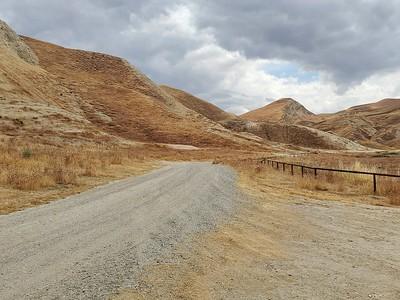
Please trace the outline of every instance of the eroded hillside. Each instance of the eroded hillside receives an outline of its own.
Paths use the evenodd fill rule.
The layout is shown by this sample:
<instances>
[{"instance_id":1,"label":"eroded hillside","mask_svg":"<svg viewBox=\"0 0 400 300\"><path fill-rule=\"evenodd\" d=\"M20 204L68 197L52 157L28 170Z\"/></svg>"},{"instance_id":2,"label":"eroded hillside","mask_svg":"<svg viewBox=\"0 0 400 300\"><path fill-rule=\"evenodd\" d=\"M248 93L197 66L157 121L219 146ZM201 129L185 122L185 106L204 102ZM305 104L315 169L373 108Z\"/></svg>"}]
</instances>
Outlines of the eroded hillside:
<instances>
[{"instance_id":1,"label":"eroded hillside","mask_svg":"<svg viewBox=\"0 0 400 300\"><path fill-rule=\"evenodd\" d=\"M242 119L251 121L276 123L282 125L300 125L316 129L345 138L368 147L377 148L400 148L400 99L385 99L378 102L353 107L336 113L322 114L314 114L310 112L293 99L281 99L263 107L249 112L241 116Z\"/></svg>"},{"instance_id":2,"label":"eroded hillside","mask_svg":"<svg viewBox=\"0 0 400 300\"><path fill-rule=\"evenodd\" d=\"M269 122L255 122L243 120L232 120L224 122L225 126L232 130L240 132L248 132L258 136L265 140L285 144L318 149L349 150L355 151L366 150L368 149L350 140L336 135L312 128L304 126Z\"/></svg>"},{"instance_id":3,"label":"eroded hillside","mask_svg":"<svg viewBox=\"0 0 400 300\"><path fill-rule=\"evenodd\" d=\"M58 140L74 136L84 140L90 135L106 139L106 135L98 130L87 121L79 104L81 99L67 87L60 83L57 77L42 69L39 65L39 61L36 55L5 23L0 22L0 98L1 102L0 117L0 135L4 137L19 137L23 139L30 139L34 137L36 141L41 140Z\"/></svg>"},{"instance_id":4,"label":"eroded hillside","mask_svg":"<svg viewBox=\"0 0 400 300\"><path fill-rule=\"evenodd\" d=\"M310 120L306 125L322 130L332 132L346 138L357 141L366 145L374 147L379 147L386 146L396 148L400 148L400 99L385 99L378 102L352 107L344 111Z\"/></svg>"},{"instance_id":5,"label":"eroded hillside","mask_svg":"<svg viewBox=\"0 0 400 300\"><path fill-rule=\"evenodd\" d=\"M283 98L285 99L280 99L260 108L246 113L240 116L241 118L246 120L253 121L278 122L289 124L293 124L308 117L313 115L313 113L309 111L302 105L296 101L290 98Z\"/></svg>"}]
</instances>

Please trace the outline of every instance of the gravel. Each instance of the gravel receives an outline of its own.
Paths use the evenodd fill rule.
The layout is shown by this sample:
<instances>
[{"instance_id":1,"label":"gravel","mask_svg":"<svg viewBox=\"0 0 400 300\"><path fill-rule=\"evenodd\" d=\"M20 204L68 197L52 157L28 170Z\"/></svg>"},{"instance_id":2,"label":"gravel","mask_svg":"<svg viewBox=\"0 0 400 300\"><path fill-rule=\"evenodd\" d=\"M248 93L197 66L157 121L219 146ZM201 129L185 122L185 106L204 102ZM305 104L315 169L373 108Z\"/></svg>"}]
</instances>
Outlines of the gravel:
<instances>
[{"instance_id":1,"label":"gravel","mask_svg":"<svg viewBox=\"0 0 400 300\"><path fill-rule=\"evenodd\" d=\"M143 267L155 263L164 256L169 254L177 243L192 234L211 229L231 215L235 210L242 196L237 190L235 174L230 168L206 163L181 163L168 166L141 177L131 178L109 184L84 193L42 206L0 217L0 299L103 299L122 288L134 287L136 278Z\"/></svg>"}]
</instances>

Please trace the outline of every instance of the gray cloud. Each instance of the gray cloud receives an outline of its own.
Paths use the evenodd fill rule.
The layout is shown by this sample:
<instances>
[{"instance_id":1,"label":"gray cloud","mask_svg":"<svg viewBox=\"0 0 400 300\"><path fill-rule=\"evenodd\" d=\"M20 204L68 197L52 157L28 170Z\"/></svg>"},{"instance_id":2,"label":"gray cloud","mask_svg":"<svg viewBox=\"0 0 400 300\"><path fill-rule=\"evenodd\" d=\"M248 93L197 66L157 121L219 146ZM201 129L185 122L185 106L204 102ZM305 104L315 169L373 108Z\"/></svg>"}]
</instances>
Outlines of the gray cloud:
<instances>
[{"instance_id":1,"label":"gray cloud","mask_svg":"<svg viewBox=\"0 0 400 300\"><path fill-rule=\"evenodd\" d=\"M333 1L327 0L305 0L301 1L287 0L280 1L268 0L226 0L212 1L202 0L198 6L199 10L197 21L200 27L212 27L219 42L225 47L232 50L242 50L248 57L277 58L299 62L305 67L326 72L337 82L347 86L361 81L376 72L392 71L400 67L400 56L397 49L400 45L400 2L395 0L384 1L376 0L356 0L352 1L342 0Z\"/></svg>"},{"instance_id":2,"label":"gray cloud","mask_svg":"<svg viewBox=\"0 0 400 300\"><path fill-rule=\"evenodd\" d=\"M395 0L382 1L376 0L333 1L323 0L218 0L214 1L202 0L74 0L67 1L43 0L1 0L0 5L0 18L4 19L19 33L70 47L109 53L126 58L158 82L172 85L212 100L221 107L241 112L265 104L265 99L289 96L297 97L317 111L331 110L358 103L361 98L366 96L379 98L384 91L386 96L397 96L400 86L390 87L391 79L384 79L385 88L367 83L344 96L349 102L343 101L335 91L338 86L344 93L373 76L398 71L400 66L400 57L397 53L400 43L400 3ZM320 71L326 81L307 85L289 80L274 78L264 72L262 64L271 59L292 62L306 69ZM326 100L321 101L321 92Z\"/></svg>"}]
</instances>

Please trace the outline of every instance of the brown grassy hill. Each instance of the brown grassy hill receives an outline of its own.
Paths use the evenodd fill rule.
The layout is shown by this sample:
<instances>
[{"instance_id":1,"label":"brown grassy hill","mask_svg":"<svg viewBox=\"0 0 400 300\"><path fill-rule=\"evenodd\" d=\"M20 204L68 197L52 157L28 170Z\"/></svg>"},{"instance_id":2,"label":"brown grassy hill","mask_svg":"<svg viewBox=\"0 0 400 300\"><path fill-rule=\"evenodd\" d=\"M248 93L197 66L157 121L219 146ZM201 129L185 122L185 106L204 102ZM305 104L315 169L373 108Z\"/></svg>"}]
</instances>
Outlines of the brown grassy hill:
<instances>
[{"instance_id":1,"label":"brown grassy hill","mask_svg":"<svg viewBox=\"0 0 400 300\"><path fill-rule=\"evenodd\" d=\"M162 90L171 95L186 107L192 110L197 112L202 115L206 116L209 119L217 122L220 121L237 118L235 115L228 113L216 106L206 101L196 97L184 91L167 86L163 85L160 86Z\"/></svg>"},{"instance_id":2,"label":"brown grassy hill","mask_svg":"<svg viewBox=\"0 0 400 300\"><path fill-rule=\"evenodd\" d=\"M80 99L71 93L71 91L60 83L55 76L40 68L37 56L4 22L0 22L0 136L4 138L17 137L22 139L49 140L59 140L72 135L77 136L81 139L86 139L89 134L101 138L107 138L105 134L99 131L87 121L79 105Z\"/></svg>"},{"instance_id":3,"label":"brown grassy hill","mask_svg":"<svg viewBox=\"0 0 400 300\"><path fill-rule=\"evenodd\" d=\"M373 103L356 106L337 113L324 116L318 116L318 118L310 118L306 125L325 131L328 131L369 146L376 147L386 146L396 148L400 148L400 99L386 99Z\"/></svg>"},{"instance_id":4,"label":"brown grassy hill","mask_svg":"<svg viewBox=\"0 0 400 300\"><path fill-rule=\"evenodd\" d=\"M65 48L44 42L24 37L24 41L31 47L38 57L42 68L57 78L61 85L66 87L81 100L78 106L84 113L87 120L101 130L111 135L137 141L200 145L224 145L234 143L229 138L221 137L218 125L188 109L162 90L158 86L123 59L103 54Z\"/></svg>"},{"instance_id":5,"label":"brown grassy hill","mask_svg":"<svg viewBox=\"0 0 400 300\"><path fill-rule=\"evenodd\" d=\"M250 143L248 139L231 132L216 122L186 107L123 59L109 55L65 48L27 37L19 37L5 22L0 23L0 137L8 138L13 137L29 140L52 142L110 141L121 142L133 141L175 144L188 144L198 146L246 146Z\"/></svg>"},{"instance_id":6,"label":"brown grassy hill","mask_svg":"<svg viewBox=\"0 0 400 300\"><path fill-rule=\"evenodd\" d=\"M264 140L281 143L310 148L321 149L344 150L351 150L356 151L363 150L367 150L365 147L342 137L316 129L298 125L293 125L270 122L257 122L242 120L232 120L224 122L224 125L229 129L240 132L248 132L263 138Z\"/></svg>"},{"instance_id":7,"label":"brown grassy hill","mask_svg":"<svg viewBox=\"0 0 400 300\"><path fill-rule=\"evenodd\" d=\"M288 124L292 124L304 119L306 117L314 115L309 111L302 105L296 101L290 98L285 98L273 102L265 106L255 110L246 113L240 116L243 119L251 121L279 122Z\"/></svg>"}]
</instances>

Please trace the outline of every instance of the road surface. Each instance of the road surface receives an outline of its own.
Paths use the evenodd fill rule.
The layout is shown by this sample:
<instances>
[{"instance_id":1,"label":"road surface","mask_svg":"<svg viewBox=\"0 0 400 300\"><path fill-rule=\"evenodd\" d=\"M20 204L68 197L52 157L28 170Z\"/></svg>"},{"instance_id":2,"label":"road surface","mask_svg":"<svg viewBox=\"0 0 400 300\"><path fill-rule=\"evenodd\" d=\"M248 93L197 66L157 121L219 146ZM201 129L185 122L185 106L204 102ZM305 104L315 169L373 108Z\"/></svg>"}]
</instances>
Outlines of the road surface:
<instances>
[{"instance_id":1,"label":"road surface","mask_svg":"<svg viewBox=\"0 0 400 300\"><path fill-rule=\"evenodd\" d=\"M156 263L158 258L167 254L177 242L191 234L212 228L233 213L240 196L236 189L235 176L231 168L205 163L181 163L168 166L141 177L125 179L90 191L42 206L0 217L0 299L85 299L89 298L100 299L105 298L122 287L130 287L141 268L149 264Z\"/></svg>"}]
</instances>

